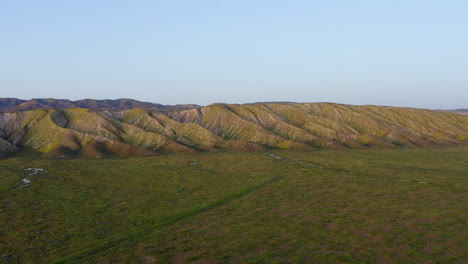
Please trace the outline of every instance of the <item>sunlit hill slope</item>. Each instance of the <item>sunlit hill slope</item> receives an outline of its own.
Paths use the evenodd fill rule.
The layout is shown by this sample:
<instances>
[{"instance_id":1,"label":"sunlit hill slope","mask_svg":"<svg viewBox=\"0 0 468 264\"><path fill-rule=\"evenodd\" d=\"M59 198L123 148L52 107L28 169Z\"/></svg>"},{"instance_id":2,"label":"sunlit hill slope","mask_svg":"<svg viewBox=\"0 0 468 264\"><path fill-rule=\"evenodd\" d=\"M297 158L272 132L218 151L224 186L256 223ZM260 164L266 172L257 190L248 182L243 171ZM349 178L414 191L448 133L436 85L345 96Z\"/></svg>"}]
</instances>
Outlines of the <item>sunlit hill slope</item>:
<instances>
[{"instance_id":1,"label":"sunlit hill slope","mask_svg":"<svg viewBox=\"0 0 468 264\"><path fill-rule=\"evenodd\" d=\"M100 157L109 154L128 156L133 155L147 155L159 153L191 153L199 151L215 151L224 150L253 151L271 148L303 150L380 147L423 147L441 145L468 144L468 116L458 114L418 109L377 106L357 106L326 103L260 103L252 105L238 105L216 104L198 108L169 111L161 111L137 109L117 111L81 109L39 109L22 112L0 113L0 152L36 151L58 157L70 157L77 156Z\"/></svg>"}]
</instances>

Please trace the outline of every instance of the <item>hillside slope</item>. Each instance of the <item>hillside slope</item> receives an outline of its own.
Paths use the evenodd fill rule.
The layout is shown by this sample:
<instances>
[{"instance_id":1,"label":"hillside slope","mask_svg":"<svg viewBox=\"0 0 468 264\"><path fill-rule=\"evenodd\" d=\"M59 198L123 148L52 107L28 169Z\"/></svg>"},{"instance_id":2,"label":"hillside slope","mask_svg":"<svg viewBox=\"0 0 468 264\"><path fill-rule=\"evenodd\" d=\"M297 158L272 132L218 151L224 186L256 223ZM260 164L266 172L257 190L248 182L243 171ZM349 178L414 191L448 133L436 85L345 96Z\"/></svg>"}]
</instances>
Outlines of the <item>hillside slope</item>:
<instances>
[{"instance_id":1,"label":"hillside slope","mask_svg":"<svg viewBox=\"0 0 468 264\"><path fill-rule=\"evenodd\" d=\"M65 99L41 98L37 99L23 100L15 98L0 98L0 111L7 112L25 111L38 109L53 108L65 108L69 109L78 108L85 108L93 110L114 110L112 111L140 108L150 110L178 110L189 109L199 107L198 105L164 105L146 102L143 102L131 99L117 99L113 100L109 99L103 100L86 99L73 101Z\"/></svg>"},{"instance_id":2,"label":"hillside slope","mask_svg":"<svg viewBox=\"0 0 468 264\"><path fill-rule=\"evenodd\" d=\"M106 154L129 155L148 155L158 153L192 153L198 151L213 151L227 149L243 151L252 151L270 148L310 150L317 149L327 149L379 147L422 147L440 145L466 144L468 140L468 116L444 112L417 109L375 106L357 106L326 103L283 104L277 103L265 103L263 104L241 105L216 104L200 108L170 111L156 111L137 109L118 111L107 110L101 111L86 109L41 109L22 112L0 113L0 152L14 152L24 150L33 150L61 157L80 155L94 157L100 157Z\"/></svg>"}]
</instances>

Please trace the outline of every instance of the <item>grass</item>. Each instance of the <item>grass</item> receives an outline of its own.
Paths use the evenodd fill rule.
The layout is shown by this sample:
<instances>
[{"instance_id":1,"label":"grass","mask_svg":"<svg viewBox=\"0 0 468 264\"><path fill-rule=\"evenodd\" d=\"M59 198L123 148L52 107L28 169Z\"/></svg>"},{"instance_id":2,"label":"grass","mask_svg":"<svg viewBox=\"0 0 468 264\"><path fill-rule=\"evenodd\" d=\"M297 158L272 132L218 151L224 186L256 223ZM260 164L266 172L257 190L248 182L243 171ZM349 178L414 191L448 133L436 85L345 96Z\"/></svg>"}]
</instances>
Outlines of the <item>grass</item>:
<instances>
[{"instance_id":1,"label":"grass","mask_svg":"<svg viewBox=\"0 0 468 264\"><path fill-rule=\"evenodd\" d=\"M256 153L234 153L230 152L170 155L134 158L82 159L58 160L29 156L19 156L0 160L0 262L11 263L467 263L466 203L468 166L468 148L437 149L359 150L302 152L284 150ZM30 167L44 168L46 172L30 176L31 184L26 187L18 188Z\"/></svg>"}]
</instances>

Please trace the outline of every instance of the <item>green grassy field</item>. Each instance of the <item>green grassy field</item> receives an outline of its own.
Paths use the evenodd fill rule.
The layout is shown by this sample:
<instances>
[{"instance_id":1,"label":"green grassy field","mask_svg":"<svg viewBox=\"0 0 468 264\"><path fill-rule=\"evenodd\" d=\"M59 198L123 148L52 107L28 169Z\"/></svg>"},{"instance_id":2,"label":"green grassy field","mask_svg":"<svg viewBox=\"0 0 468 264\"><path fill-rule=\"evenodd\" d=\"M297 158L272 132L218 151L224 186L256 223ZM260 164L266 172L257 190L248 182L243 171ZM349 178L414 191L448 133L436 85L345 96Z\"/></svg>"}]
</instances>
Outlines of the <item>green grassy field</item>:
<instances>
[{"instance_id":1,"label":"green grassy field","mask_svg":"<svg viewBox=\"0 0 468 264\"><path fill-rule=\"evenodd\" d=\"M463 147L446 149L424 149L320 151L306 152L274 150L270 152L181 154L134 158L82 159L58 160L29 156L19 156L0 160L0 262L9 263L468 263L467 218L468 148ZM33 173L26 168L41 168L46 171Z\"/></svg>"}]
</instances>

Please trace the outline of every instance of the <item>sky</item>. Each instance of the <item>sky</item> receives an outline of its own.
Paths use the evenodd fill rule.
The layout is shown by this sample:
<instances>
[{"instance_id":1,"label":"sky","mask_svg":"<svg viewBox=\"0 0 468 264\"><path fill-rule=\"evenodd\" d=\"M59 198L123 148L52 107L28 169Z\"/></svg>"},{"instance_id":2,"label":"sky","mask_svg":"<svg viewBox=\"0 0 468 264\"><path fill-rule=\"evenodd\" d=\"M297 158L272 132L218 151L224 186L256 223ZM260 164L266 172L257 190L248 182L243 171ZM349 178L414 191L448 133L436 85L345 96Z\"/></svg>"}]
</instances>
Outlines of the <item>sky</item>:
<instances>
[{"instance_id":1,"label":"sky","mask_svg":"<svg viewBox=\"0 0 468 264\"><path fill-rule=\"evenodd\" d=\"M324 102L401 106L438 109L468 108L468 0L378 0L328 0L306 1L246 0L224 1L217 0L115 1L82 0L78 1L41 1L3 0L0 6L0 97L82 99L86 98L101 99L129 98L164 104L193 103L203 105L220 102L229 103L243 103L265 101Z\"/></svg>"}]
</instances>

